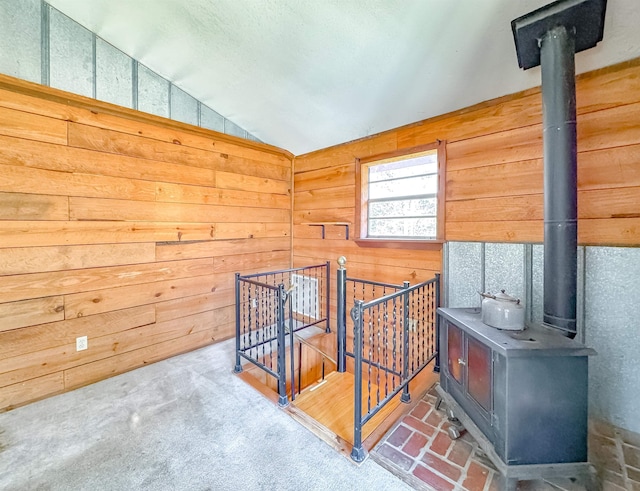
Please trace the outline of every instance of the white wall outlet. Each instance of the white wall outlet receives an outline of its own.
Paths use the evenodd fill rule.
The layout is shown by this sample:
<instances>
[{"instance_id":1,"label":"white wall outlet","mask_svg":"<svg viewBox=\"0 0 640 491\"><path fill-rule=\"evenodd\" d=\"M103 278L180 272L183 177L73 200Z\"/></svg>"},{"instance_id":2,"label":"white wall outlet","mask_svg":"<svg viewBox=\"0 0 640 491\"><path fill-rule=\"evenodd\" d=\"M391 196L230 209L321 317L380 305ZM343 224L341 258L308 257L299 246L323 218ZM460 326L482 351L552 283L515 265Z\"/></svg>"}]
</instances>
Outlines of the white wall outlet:
<instances>
[{"instance_id":1,"label":"white wall outlet","mask_svg":"<svg viewBox=\"0 0 640 491\"><path fill-rule=\"evenodd\" d=\"M76 337L76 350L79 351L86 350L88 347L88 340L87 336Z\"/></svg>"},{"instance_id":2,"label":"white wall outlet","mask_svg":"<svg viewBox=\"0 0 640 491\"><path fill-rule=\"evenodd\" d=\"M418 328L419 323L418 319L410 318L409 320L408 318L408 323L409 331L412 332L416 332Z\"/></svg>"}]
</instances>

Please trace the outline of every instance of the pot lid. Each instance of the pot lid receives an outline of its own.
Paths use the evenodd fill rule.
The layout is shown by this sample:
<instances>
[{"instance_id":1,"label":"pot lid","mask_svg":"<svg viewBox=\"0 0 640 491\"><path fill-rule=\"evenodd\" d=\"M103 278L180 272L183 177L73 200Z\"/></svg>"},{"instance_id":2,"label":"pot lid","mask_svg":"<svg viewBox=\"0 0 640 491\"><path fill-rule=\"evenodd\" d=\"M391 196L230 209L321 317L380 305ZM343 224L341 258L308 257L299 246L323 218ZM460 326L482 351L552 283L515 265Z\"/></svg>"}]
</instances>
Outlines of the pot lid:
<instances>
[{"instance_id":1,"label":"pot lid","mask_svg":"<svg viewBox=\"0 0 640 491\"><path fill-rule=\"evenodd\" d=\"M504 289L499 293L495 295L494 295L488 292L486 293L482 293L481 295L486 298L491 298L500 301L506 302L510 302L518 304L520 303L520 299L518 299L505 293Z\"/></svg>"}]
</instances>

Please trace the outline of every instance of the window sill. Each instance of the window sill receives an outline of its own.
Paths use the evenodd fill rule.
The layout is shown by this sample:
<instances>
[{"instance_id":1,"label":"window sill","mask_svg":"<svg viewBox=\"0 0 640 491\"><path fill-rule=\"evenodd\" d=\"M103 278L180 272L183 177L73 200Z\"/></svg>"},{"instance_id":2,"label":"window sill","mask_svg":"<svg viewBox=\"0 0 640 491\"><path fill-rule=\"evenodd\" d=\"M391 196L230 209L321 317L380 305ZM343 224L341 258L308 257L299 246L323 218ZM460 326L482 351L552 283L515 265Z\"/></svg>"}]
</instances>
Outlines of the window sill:
<instances>
[{"instance_id":1,"label":"window sill","mask_svg":"<svg viewBox=\"0 0 640 491\"><path fill-rule=\"evenodd\" d=\"M362 238L353 240L360 246L365 247L380 248L403 249L440 250L445 240L435 239L431 240L409 239L381 239Z\"/></svg>"}]
</instances>

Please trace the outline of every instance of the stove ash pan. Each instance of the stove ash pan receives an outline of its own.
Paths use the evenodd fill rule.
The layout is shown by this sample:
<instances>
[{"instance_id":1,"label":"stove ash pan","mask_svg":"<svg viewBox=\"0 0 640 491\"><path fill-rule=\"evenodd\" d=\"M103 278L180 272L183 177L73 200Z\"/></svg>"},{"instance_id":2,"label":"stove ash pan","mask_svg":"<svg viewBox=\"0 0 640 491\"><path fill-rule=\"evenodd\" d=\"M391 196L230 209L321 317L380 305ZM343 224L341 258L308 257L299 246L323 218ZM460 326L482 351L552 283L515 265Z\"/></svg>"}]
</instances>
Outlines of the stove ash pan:
<instances>
[{"instance_id":1,"label":"stove ash pan","mask_svg":"<svg viewBox=\"0 0 640 491\"><path fill-rule=\"evenodd\" d=\"M542 464L587 463L587 408L588 356L595 354L593 350L553 330L542 328L528 328L520 332L501 331L482 323L479 309L444 309L437 309L440 316L440 342L441 388L450 395L488 440L500 461L496 463L506 475L508 466L534 466Z\"/></svg>"}]
</instances>

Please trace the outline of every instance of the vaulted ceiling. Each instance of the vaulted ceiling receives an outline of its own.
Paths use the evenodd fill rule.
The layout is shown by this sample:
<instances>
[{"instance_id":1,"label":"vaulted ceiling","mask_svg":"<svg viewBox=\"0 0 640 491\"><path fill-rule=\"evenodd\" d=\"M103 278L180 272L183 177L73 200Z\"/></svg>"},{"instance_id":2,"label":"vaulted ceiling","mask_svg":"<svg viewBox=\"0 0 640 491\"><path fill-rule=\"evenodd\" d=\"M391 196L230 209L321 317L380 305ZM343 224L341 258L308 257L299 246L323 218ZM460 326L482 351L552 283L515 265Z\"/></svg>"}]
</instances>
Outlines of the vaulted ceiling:
<instances>
[{"instance_id":1,"label":"vaulted ceiling","mask_svg":"<svg viewBox=\"0 0 640 491\"><path fill-rule=\"evenodd\" d=\"M47 0L51 5L266 142L299 154L359 138L541 84L539 68L519 70L509 21L550 2L540 0ZM640 56L640 6L637 0L608 0L604 39L597 47L576 55L576 71L580 73Z\"/></svg>"}]
</instances>

